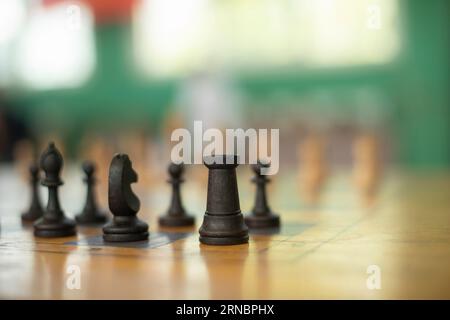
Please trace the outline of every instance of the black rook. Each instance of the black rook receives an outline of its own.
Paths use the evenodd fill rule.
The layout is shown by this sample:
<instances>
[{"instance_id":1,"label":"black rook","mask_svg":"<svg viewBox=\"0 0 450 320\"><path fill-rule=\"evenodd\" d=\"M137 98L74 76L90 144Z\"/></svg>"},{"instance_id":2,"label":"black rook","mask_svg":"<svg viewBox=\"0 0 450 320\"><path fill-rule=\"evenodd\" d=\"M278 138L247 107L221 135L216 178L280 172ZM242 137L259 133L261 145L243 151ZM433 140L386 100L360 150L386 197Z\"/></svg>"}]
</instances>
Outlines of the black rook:
<instances>
[{"instance_id":1,"label":"black rook","mask_svg":"<svg viewBox=\"0 0 450 320\"><path fill-rule=\"evenodd\" d=\"M199 231L201 243L211 245L234 245L247 243L249 238L248 233L248 229L245 224L240 208L236 171L238 164L238 157L234 155L218 155L204 158L204 162L209 171L208 179L207 202L207 206L202 226Z\"/></svg>"}]
</instances>

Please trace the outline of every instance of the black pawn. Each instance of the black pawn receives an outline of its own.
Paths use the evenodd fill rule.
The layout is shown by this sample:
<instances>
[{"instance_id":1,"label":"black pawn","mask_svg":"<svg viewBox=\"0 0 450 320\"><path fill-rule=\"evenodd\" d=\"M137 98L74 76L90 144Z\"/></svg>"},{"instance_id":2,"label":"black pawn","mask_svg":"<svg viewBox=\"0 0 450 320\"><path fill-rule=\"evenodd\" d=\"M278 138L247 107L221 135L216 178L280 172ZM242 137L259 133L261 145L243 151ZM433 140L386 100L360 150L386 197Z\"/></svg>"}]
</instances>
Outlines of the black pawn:
<instances>
[{"instance_id":1,"label":"black pawn","mask_svg":"<svg viewBox=\"0 0 450 320\"><path fill-rule=\"evenodd\" d=\"M268 168L271 164L264 164L259 162L251 167L255 174L254 178L252 180L256 185L256 195L254 207L252 211L249 215L245 217L245 222L247 226L251 229L262 229L279 228L280 224L280 220L279 216L273 213L270 208L267 201L266 189L266 185L270 182L266 175L261 175L261 168Z\"/></svg>"},{"instance_id":2,"label":"black pawn","mask_svg":"<svg viewBox=\"0 0 450 320\"><path fill-rule=\"evenodd\" d=\"M29 169L30 177L31 197L31 201L29 209L21 215L21 218L24 223L28 223L33 222L38 219L42 217L44 212L39 196L38 192L39 174L39 169L36 164L32 164Z\"/></svg>"},{"instance_id":3,"label":"black pawn","mask_svg":"<svg viewBox=\"0 0 450 320\"><path fill-rule=\"evenodd\" d=\"M160 217L159 222L160 226L167 227L178 227L193 226L195 223L195 218L187 214L182 204L180 189L180 185L185 181L182 177L184 170L184 164L179 164L172 163L169 165L168 172L171 178L167 181L172 187L172 196L170 206L168 211L166 215Z\"/></svg>"},{"instance_id":4,"label":"black pawn","mask_svg":"<svg viewBox=\"0 0 450 320\"><path fill-rule=\"evenodd\" d=\"M211 245L234 245L247 243L249 238L248 233L248 229L244 222L244 218L240 210L240 206L236 173L236 168L238 165L238 156L219 155L219 156L204 157L204 163L209 170L207 196L207 206L202 226L199 231L201 243Z\"/></svg>"},{"instance_id":5,"label":"black pawn","mask_svg":"<svg viewBox=\"0 0 450 320\"><path fill-rule=\"evenodd\" d=\"M53 143L50 143L48 147L41 156L40 161L40 167L45 173L45 178L40 183L48 188L48 200L47 207L44 211L43 217L36 221L34 225L34 235L38 237L59 237L72 236L76 234L76 229L74 221L65 217L64 213L61 209L58 194L58 188L64 183L60 178L60 173L63 166L63 158Z\"/></svg>"},{"instance_id":6,"label":"black pawn","mask_svg":"<svg viewBox=\"0 0 450 320\"><path fill-rule=\"evenodd\" d=\"M131 189L131 184L137 182L138 178L137 174L132 167L132 164L127 154L118 154L113 157L109 171L109 178L108 195L109 207L114 216L113 220L103 228L103 239L108 242L126 242L147 240L149 235L148 230L148 225L137 218L137 213L140 208L140 201Z\"/></svg>"},{"instance_id":7,"label":"black pawn","mask_svg":"<svg viewBox=\"0 0 450 320\"><path fill-rule=\"evenodd\" d=\"M86 202L83 210L80 214L75 217L77 223L82 225L86 225L103 224L107 221L107 216L103 211L98 208L95 198L94 186L96 182L95 175L95 166L91 161L87 161L83 163L82 168L85 174L85 178L84 181L87 187Z\"/></svg>"}]
</instances>

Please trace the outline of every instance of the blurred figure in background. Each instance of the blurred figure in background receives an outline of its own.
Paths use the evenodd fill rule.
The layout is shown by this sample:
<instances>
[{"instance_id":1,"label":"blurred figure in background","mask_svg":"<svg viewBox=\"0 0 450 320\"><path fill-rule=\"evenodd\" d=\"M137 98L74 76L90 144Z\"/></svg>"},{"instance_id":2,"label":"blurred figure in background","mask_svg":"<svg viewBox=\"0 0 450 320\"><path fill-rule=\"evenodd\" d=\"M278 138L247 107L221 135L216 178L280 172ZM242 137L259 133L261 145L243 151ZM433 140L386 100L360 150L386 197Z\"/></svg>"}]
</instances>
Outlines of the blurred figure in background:
<instances>
[{"instance_id":1,"label":"blurred figure in background","mask_svg":"<svg viewBox=\"0 0 450 320\"><path fill-rule=\"evenodd\" d=\"M241 123L241 116L239 98L229 79L223 75L210 72L200 72L188 78L181 86L176 103L176 114L181 114L182 118L185 122L185 127L192 130L194 121L202 121L204 130L211 128L239 128Z\"/></svg>"},{"instance_id":2,"label":"blurred figure in background","mask_svg":"<svg viewBox=\"0 0 450 320\"><path fill-rule=\"evenodd\" d=\"M12 111L14 106L7 100L5 96L0 93L0 161L4 162L7 161L13 161L15 157L14 155L17 145L26 140L30 140L30 134L29 129L23 120L17 117Z\"/></svg>"}]
</instances>

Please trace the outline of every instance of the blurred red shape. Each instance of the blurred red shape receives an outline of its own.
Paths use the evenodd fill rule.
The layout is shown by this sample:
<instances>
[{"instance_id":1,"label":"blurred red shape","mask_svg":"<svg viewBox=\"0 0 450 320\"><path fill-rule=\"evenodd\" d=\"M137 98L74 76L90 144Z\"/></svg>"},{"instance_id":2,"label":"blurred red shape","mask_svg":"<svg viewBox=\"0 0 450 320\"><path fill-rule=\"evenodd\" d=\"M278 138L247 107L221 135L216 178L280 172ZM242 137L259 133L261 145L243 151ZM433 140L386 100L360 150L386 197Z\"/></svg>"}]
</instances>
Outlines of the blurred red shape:
<instances>
[{"instance_id":1,"label":"blurred red shape","mask_svg":"<svg viewBox=\"0 0 450 320\"><path fill-rule=\"evenodd\" d=\"M102 24L104 23L119 22L126 21L130 20L132 10L134 6L139 0L80 0L76 1L60 0L44 0L43 3L44 6L51 6L57 4L66 3L70 3L79 2L89 6L94 14L96 23Z\"/></svg>"}]
</instances>

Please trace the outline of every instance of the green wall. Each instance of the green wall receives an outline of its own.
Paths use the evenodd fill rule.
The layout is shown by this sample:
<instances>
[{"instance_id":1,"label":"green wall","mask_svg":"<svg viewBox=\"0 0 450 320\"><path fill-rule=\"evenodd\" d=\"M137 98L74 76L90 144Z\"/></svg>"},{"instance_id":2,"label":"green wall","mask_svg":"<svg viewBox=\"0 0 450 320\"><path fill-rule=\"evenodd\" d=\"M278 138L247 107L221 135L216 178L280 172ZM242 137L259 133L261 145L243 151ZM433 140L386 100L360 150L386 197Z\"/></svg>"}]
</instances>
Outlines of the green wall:
<instances>
[{"instance_id":1,"label":"green wall","mask_svg":"<svg viewBox=\"0 0 450 320\"><path fill-rule=\"evenodd\" d=\"M416 166L448 166L450 162L450 35L450 2L445 0L426 1L414 0L402 0L401 5L402 28L404 45L401 55L391 64L381 67L328 70L317 73L294 70L256 74L237 74L237 83L249 102L249 106L267 105L267 101L275 101L282 95L302 99L317 91L328 92L334 101L335 108L352 108L352 104L347 101L354 91L367 87L381 94L387 103L382 104L394 135L399 138L400 156L403 163ZM24 108L23 113L38 126L36 130L63 130L67 136L75 138L81 129L116 123L118 118L123 126L149 125L156 130L172 101L177 85L176 81L153 81L140 77L129 61L131 52L130 25L106 25L96 29L97 66L94 74L86 85L80 89L32 92L17 91L16 95ZM330 110L336 113L345 114L346 110ZM279 108L278 113L282 116L283 110Z\"/></svg>"}]
</instances>

